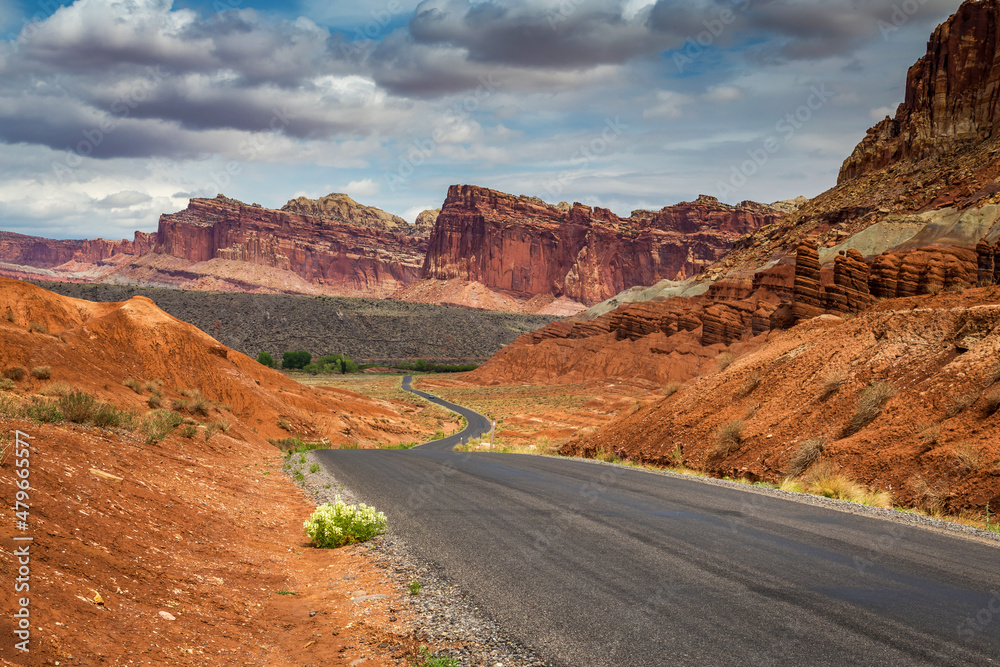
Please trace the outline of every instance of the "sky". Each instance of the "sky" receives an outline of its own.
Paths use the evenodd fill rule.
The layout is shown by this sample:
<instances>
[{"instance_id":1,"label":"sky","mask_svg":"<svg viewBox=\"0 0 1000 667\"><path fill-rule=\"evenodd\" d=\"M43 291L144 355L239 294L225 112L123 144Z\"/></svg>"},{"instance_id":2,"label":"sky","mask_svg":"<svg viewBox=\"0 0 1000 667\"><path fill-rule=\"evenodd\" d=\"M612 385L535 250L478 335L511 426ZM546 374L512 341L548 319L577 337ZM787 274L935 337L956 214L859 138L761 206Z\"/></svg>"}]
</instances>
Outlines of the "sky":
<instances>
[{"instance_id":1,"label":"sky","mask_svg":"<svg viewBox=\"0 0 1000 667\"><path fill-rule=\"evenodd\" d=\"M834 186L840 165L873 124L893 112L903 99L906 70L924 53L930 31L959 7L958 0L354 0L347 2L252 0L79 0L75 2L0 0L0 230L57 238L131 238L135 230L154 231L160 214L183 210L190 197L226 196L276 209L291 198L341 192L412 221L421 210L440 207L451 184L474 184L507 192L608 208L621 215L712 195L727 203L812 197Z\"/></svg>"}]
</instances>

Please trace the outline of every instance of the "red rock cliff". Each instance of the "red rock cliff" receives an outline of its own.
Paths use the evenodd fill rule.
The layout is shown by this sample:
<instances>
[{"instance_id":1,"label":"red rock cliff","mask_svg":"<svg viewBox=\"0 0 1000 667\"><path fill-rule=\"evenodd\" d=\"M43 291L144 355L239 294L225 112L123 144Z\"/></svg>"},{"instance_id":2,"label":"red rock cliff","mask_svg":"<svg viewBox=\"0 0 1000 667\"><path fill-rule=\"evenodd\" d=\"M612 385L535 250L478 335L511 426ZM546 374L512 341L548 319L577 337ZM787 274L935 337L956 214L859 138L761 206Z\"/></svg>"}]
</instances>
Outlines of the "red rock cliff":
<instances>
[{"instance_id":1,"label":"red rock cliff","mask_svg":"<svg viewBox=\"0 0 1000 667\"><path fill-rule=\"evenodd\" d=\"M909 69L906 82L905 101L899 105L894 118L887 118L872 128L843 165L837 183L851 180L862 174L902 160L924 158L936 155L951 155L965 147L997 136L1000 122L1000 0L966 1L956 13L936 29L928 42L927 53Z\"/></svg>"},{"instance_id":2,"label":"red rock cliff","mask_svg":"<svg viewBox=\"0 0 1000 667\"><path fill-rule=\"evenodd\" d=\"M568 209L548 205L537 198L519 197L479 187L452 185L431 236L423 269L425 278L470 280L521 295L549 294L568 297L589 304L600 302L631 286L653 284L662 279L683 279L698 273L703 266L720 258L740 236L780 219L783 213L749 201L730 207L711 197L700 197L697 201L664 208L657 212L636 210L630 218L620 218L609 210L576 204Z\"/></svg>"},{"instance_id":3,"label":"red rock cliff","mask_svg":"<svg viewBox=\"0 0 1000 667\"><path fill-rule=\"evenodd\" d=\"M90 264L98 264L117 255L139 256L151 250L156 242L155 235L136 231L134 240L111 241L104 239L76 240L59 240L28 236L10 232L0 231L0 261L7 263L46 269L56 267L71 261Z\"/></svg>"},{"instance_id":4,"label":"red rock cliff","mask_svg":"<svg viewBox=\"0 0 1000 667\"><path fill-rule=\"evenodd\" d=\"M308 281L334 288L339 294L385 297L397 289L418 280L427 244L427 239L300 214L247 205L221 196L214 199L191 199L187 210L160 217L155 251L196 262L223 259L292 271Z\"/></svg>"}]
</instances>

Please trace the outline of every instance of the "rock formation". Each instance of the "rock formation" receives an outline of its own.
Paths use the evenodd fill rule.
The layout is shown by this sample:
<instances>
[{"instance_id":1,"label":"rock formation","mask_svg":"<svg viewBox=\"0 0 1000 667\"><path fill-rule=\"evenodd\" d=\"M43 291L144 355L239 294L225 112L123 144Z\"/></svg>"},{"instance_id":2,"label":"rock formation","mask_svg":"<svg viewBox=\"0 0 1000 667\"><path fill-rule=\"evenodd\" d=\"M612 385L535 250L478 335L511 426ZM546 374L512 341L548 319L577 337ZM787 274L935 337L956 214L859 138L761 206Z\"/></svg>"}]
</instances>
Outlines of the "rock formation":
<instances>
[{"instance_id":1,"label":"rock formation","mask_svg":"<svg viewBox=\"0 0 1000 667\"><path fill-rule=\"evenodd\" d=\"M430 235L435 225L441 209L429 209L421 212L417 217L414 224L415 229L415 233L423 235Z\"/></svg>"},{"instance_id":2,"label":"rock formation","mask_svg":"<svg viewBox=\"0 0 1000 667\"><path fill-rule=\"evenodd\" d=\"M303 197L290 200L282 207L281 211L301 214L321 219L388 232L404 234L418 233L419 227L412 226L403 219L374 207L360 204L347 195L339 193L332 193L321 198L314 200Z\"/></svg>"},{"instance_id":3,"label":"rock formation","mask_svg":"<svg viewBox=\"0 0 1000 667\"><path fill-rule=\"evenodd\" d=\"M134 240L111 241L103 239L79 240L54 240L0 231L0 260L6 263L46 269L56 267L71 262L90 264L97 264L118 256L138 256L150 251L155 246L156 234L135 232Z\"/></svg>"},{"instance_id":4,"label":"rock formation","mask_svg":"<svg viewBox=\"0 0 1000 667\"><path fill-rule=\"evenodd\" d=\"M997 109L1000 104L1000 0L981 0L964 3L950 19L938 26L930 38L926 55L910 68L907 77L904 102L900 104L893 118L887 118L872 128L843 165L838 179L840 183L901 160L925 158L931 156L951 156L960 149L996 136L1000 121Z\"/></svg>"},{"instance_id":5,"label":"rock formation","mask_svg":"<svg viewBox=\"0 0 1000 667\"><path fill-rule=\"evenodd\" d=\"M593 208L577 203L567 210L546 204L537 198L518 197L475 186L452 186L431 236L423 273L426 278L445 280L459 278L522 295L553 294L588 304L598 303L634 285L650 285L662 279L683 279L698 273L702 267L720 258L738 237L781 218L782 212L746 201L735 207L722 204L714 198L703 196L696 201L667 207L658 212L636 211L631 218L621 218L607 209Z\"/></svg>"}]
</instances>

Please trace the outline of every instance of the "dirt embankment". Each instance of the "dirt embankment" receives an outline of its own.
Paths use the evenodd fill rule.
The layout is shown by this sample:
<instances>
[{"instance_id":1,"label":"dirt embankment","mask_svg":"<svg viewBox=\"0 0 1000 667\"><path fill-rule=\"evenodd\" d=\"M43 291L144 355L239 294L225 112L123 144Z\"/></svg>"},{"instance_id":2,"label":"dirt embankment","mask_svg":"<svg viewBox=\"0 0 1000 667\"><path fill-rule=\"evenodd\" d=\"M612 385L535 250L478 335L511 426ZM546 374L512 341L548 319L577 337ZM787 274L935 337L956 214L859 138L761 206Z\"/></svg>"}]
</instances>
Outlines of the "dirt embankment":
<instances>
[{"instance_id":1,"label":"dirt embankment","mask_svg":"<svg viewBox=\"0 0 1000 667\"><path fill-rule=\"evenodd\" d=\"M16 536L30 536L31 653L28 661L13 648L12 581L0 599L6 608L0 623L0 662L7 664L190 664L287 665L348 663L363 657L372 665L404 664L403 655L415 649L407 614L395 612L405 591L397 590L367 562L364 549L329 552L309 548L301 525L314 507L281 471L280 450L265 441L294 434L344 444L411 442L426 435L417 408L364 397L348 390L307 388L225 346L138 296L124 303L94 303L62 297L25 283L0 279L0 370L7 374L0 386L0 444L8 450L0 460L0 494L13 503L16 459L11 450L16 430L31 435L29 512L25 531L10 520L0 525L0 537L8 547ZM71 392L83 392L134 416L115 427L28 418L24 411L54 404ZM164 412L186 421L154 438L143 423L155 394ZM372 612L357 591L389 596ZM0 571L14 572L12 549L4 547Z\"/></svg>"},{"instance_id":2,"label":"dirt embankment","mask_svg":"<svg viewBox=\"0 0 1000 667\"><path fill-rule=\"evenodd\" d=\"M990 287L954 294L886 300L871 310L847 319L826 314L803 322L787 331L770 333L762 344L722 370L690 380L671 396L607 424L596 433L568 443L563 452L592 454L597 450L618 451L637 461L668 464L681 460L689 467L756 480L779 481L790 472L792 458L807 440L822 440L822 453L818 460L831 463L870 487L890 491L897 503L933 509L982 511L988 501L994 510L1000 503L1000 288ZM870 422L855 417L873 385L888 386L886 402L869 411ZM720 430L727 426L737 437L726 439Z\"/></svg>"}]
</instances>

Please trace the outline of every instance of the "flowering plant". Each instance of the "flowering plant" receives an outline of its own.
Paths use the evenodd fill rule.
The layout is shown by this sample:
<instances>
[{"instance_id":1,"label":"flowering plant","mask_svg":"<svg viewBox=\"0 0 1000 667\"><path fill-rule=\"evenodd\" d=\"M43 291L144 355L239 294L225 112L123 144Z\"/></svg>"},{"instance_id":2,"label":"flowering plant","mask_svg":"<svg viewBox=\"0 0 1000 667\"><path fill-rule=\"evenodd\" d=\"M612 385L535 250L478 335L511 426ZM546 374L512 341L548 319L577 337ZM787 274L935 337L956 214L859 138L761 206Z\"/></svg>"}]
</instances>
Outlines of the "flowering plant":
<instances>
[{"instance_id":1,"label":"flowering plant","mask_svg":"<svg viewBox=\"0 0 1000 667\"><path fill-rule=\"evenodd\" d=\"M337 496L333 505L326 503L318 507L304 525L305 532L319 548L335 548L348 544L366 541L386 531L387 520L384 513L364 504L348 505Z\"/></svg>"}]
</instances>

